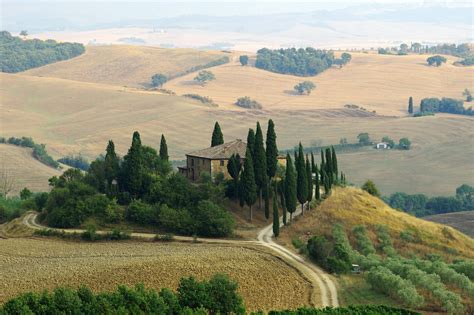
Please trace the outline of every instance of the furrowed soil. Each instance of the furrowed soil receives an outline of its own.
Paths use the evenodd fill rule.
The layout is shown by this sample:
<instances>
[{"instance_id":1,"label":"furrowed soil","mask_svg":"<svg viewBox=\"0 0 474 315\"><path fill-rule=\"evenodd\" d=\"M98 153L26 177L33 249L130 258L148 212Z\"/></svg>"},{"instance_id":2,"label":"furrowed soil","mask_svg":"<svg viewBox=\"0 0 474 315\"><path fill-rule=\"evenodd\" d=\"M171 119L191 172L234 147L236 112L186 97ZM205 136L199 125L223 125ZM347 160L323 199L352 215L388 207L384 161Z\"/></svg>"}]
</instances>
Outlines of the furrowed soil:
<instances>
[{"instance_id":1,"label":"furrowed soil","mask_svg":"<svg viewBox=\"0 0 474 315\"><path fill-rule=\"evenodd\" d=\"M0 239L0 304L20 293L28 291L40 291L58 286L77 287L81 285L90 286L94 291L113 290L120 284L131 286L142 282L147 287L159 289L165 287L176 289L180 278L192 275L199 279L206 279L217 273L226 273L239 283L239 292L243 297L248 311L293 308L309 304L310 285L298 272L264 249L248 246L173 243L151 243L130 241L117 243L92 243L72 242L50 239Z\"/></svg>"}]
</instances>

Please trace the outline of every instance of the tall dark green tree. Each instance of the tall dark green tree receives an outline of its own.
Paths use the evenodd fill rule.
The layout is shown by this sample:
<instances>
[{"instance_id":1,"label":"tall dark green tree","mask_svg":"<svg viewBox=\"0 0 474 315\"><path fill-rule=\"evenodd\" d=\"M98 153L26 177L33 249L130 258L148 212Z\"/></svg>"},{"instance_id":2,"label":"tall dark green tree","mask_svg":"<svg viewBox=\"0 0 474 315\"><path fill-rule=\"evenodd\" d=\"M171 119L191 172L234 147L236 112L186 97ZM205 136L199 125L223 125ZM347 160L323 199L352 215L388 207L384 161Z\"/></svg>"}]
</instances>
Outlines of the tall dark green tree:
<instances>
[{"instance_id":1,"label":"tall dark green tree","mask_svg":"<svg viewBox=\"0 0 474 315\"><path fill-rule=\"evenodd\" d=\"M311 152L311 168L313 173L315 173L316 168L317 170L317 165L316 165L313 152Z\"/></svg>"},{"instance_id":2,"label":"tall dark green tree","mask_svg":"<svg viewBox=\"0 0 474 315\"><path fill-rule=\"evenodd\" d=\"M106 180L107 185L106 190L108 194L114 194L115 189L112 188L114 181L117 182L119 173L119 159L115 151L114 141L110 140L109 141L106 149L106 153L104 161L104 172Z\"/></svg>"},{"instance_id":3,"label":"tall dark green tree","mask_svg":"<svg viewBox=\"0 0 474 315\"><path fill-rule=\"evenodd\" d=\"M331 146L332 164L332 171L337 182L338 170L338 163L336 154L335 150L333 146Z\"/></svg>"},{"instance_id":4,"label":"tall dark green tree","mask_svg":"<svg viewBox=\"0 0 474 315\"><path fill-rule=\"evenodd\" d=\"M212 135L211 143L211 147L213 147L224 143L224 139L223 134L221 130L221 128L218 122L216 122L214 128Z\"/></svg>"},{"instance_id":5,"label":"tall dark green tree","mask_svg":"<svg viewBox=\"0 0 474 315\"><path fill-rule=\"evenodd\" d=\"M266 137L266 157L267 175L270 180L275 176L278 165L278 150L276 140L276 134L274 128L275 127L273 122L271 119L268 121L268 125Z\"/></svg>"},{"instance_id":6,"label":"tall dark green tree","mask_svg":"<svg viewBox=\"0 0 474 315\"><path fill-rule=\"evenodd\" d=\"M261 209L263 191L268 183L267 176L266 157L262 130L259 122L257 122L255 138L255 142L253 154L252 156L253 160L255 177L255 182L256 182L259 199L259 209Z\"/></svg>"},{"instance_id":7,"label":"tall dark green tree","mask_svg":"<svg viewBox=\"0 0 474 315\"><path fill-rule=\"evenodd\" d=\"M143 185L143 171L144 167L143 165L142 146L141 142L140 135L136 130L133 134L131 147L129 149L127 155L125 155L122 170L122 188L124 191L129 193L131 197L137 198L141 196Z\"/></svg>"},{"instance_id":8,"label":"tall dark green tree","mask_svg":"<svg viewBox=\"0 0 474 315\"><path fill-rule=\"evenodd\" d=\"M233 190L233 195L235 198L238 197L239 185L239 177L241 169L241 159L239 154L237 153L238 154L233 154L230 158L227 165L227 169L230 176L232 177L233 181L233 187L232 192Z\"/></svg>"},{"instance_id":9,"label":"tall dark green tree","mask_svg":"<svg viewBox=\"0 0 474 315\"><path fill-rule=\"evenodd\" d=\"M313 172L315 175L315 196L316 200L320 200L321 199L320 192L320 173L316 164Z\"/></svg>"},{"instance_id":10,"label":"tall dark green tree","mask_svg":"<svg viewBox=\"0 0 474 315\"><path fill-rule=\"evenodd\" d=\"M247 139L247 149L251 149L250 150L252 154L254 153L255 141L255 134L254 130L250 128L248 132Z\"/></svg>"},{"instance_id":11,"label":"tall dark green tree","mask_svg":"<svg viewBox=\"0 0 474 315\"><path fill-rule=\"evenodd\" d=\"M278 183L278 189L280 197L280 202L282 210L282 217L283 223L286 227L287 223L287 213L285 199L285 180L283 177Z\"/></svg>"},{"instance_id":12,"label":"tall dark green tree","mask_svg":"<svg viewBox=\"0 0 474 315\"><path fill-rule=\"evenodd\" d=\"M296 166L297 182L297 196L299 203L300 201L302 212L302 216L304 213L304 204L307 200L308 194L308 182L306 172L305 162L304 158L303 147L300 142L298 153Z\"/></svg>"},{"instance_id":13,"label":"tall dark green tree","mask_svg":"<svg viewBox=\"0 0 474 315\"><path fill-rule=\"evenodd\" d=\"M309 161L308 157L306 157L306 168L307 188L307 193L308 211L310 208L310 202L312 201L313 197L313 183L312 174L311 165Z\"/></svg>"},{"instance_id":14,"label":"tall dark green tree","mask_svg":"<svg viewBox=\"0 0 474 315\"><path fill-rule=\"evenodd\" d=\"M269 217L270 213L269 214L270 208L269 210L270 204L270 196L269 187L269 183L267 182L264 186L262 190L263 190L262 195L263 193L264 203L264 209L265 217L268 221Z\"/></svg>"},{"instance_id":15,"label":"tall dark green tree","mask_svg":"<svg viewBox=\"0 0 474 315\"><path fill-rule=\"evenodd\" d=\"M297 194L296 193L296 175L294 165L292 159L288 153L286 159L286 164L285 183L284 187L285 203L287 211L290 213L290 221L291 223L293 213L296 211Z\"/></svg>"},{"instance_id":16,"label":"tall dark green tree","mask_svg":"<svg viewBox=\"0 0 474 315\"><path fill-rule=\"evenodd\" d=\"M326 158L325 169L326 176L328 187L329 185L329 189L332 187L334 175L333 169L333 165L331 149L328 146L325 151Z\"/></svg>"},{"instance_id":17,"label":"tall dark green tree","mask_svg":"<svg viewBox=\"0 0 474 315\"><path fill-rule=\"evenodd\" d=\"M161 160L168 161L169 159L168 150L166 140L164 135L162 133L160 144L159 156Z\"/></svg>"},{"instance_id":18,"label":"tall dark green tree","mask_svg":"<svg viewBox=\"0 0 474 315\"><path fill-rule=\"evenodd\" d=\"M241 182L242 194L243 199L249 208L249 220L252 221L253 214L252 211L252 207L255 203L257 199L257 187L255 182L253 166L253 162L252 153L249 147L247 147L242 178Z\"/></svg>"},{"instance_id":19,"label":"tall dark green tree","mask_svg":"<svg viewBox=\"0 0 474 315\"><path fill-rule=\"evenodd\" d=\"M413 112L413 98L410 96L408 104L408 113L412 114Z\"/></svg>"},{"instance_id":20,"label":"tall dark green tree","mask_svg":"<svg viewBox=\"0 0 474 315\"><path fill-rule=\"evenodd\" d=\"M325 162L324 153L323 149L321 149L321 156L320 171L325 170L326 168Z\"/></svg>"},{"instance_id":21,"label":"tall dark green tree","mask_svg":"<svg viewBox=\"0 0 474 315\"><path fill-rule=\"evenodd\" d=\"M279 236L280 228L280 224L278 206L277 199L276 194L277 196L276 190L273 195L273 233L275 237L278 237Z\"/></svg>"}]
</instances>

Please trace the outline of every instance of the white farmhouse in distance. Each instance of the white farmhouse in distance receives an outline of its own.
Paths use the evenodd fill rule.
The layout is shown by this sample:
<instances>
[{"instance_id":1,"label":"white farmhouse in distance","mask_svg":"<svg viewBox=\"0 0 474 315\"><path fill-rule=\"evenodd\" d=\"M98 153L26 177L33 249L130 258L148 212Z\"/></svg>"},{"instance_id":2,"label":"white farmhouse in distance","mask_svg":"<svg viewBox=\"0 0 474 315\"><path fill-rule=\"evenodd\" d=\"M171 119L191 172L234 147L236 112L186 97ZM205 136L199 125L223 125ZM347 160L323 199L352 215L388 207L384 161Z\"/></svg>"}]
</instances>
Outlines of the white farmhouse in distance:
<instances>
[{"instance_id":1,"label":"white farmhouse in distance","mask_svg":"<svg viewBox=\"0 0 474 315\"><path fill-rule=\"evenodd\" d=\"M390 147L388 143L384 142L381 142L376 144L376 149L390 149Z\"/></svg>"}]
</instances>

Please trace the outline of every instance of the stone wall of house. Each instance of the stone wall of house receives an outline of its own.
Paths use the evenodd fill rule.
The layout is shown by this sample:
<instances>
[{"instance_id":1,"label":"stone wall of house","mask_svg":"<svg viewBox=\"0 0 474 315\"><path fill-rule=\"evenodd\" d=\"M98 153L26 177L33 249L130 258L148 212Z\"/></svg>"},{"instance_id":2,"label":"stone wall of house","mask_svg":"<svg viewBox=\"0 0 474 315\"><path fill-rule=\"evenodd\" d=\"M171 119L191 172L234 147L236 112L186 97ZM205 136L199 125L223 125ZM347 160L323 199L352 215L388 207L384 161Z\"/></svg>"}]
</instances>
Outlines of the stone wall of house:
<instances>
[{"instance_id":1,"label":"stone wall of house","mask_svg":"<svg viewBox=\"0 0 474 315\"><path fill-rule=\"evenodd\" d=\"M212 175L213 177L220 173L223 173L225 179L230 179L231 177L229 173L228 174L227 165L229 160L212 160L212 165L211 167L212 171Z\"/></svg>"},{"instance_id":2,"label":"stone wall of house","mask_svg":"<svg viewBox=\"0 0 474 315\"><path fill-rule=\"evenodd\" d=\"M188 173L188 177L190 180L197 181L200 179L200 174L203 172L211 173L211 160L206 159L197 157L193 157L189 156L187 158Z\"/></svg>"}]
</instances>

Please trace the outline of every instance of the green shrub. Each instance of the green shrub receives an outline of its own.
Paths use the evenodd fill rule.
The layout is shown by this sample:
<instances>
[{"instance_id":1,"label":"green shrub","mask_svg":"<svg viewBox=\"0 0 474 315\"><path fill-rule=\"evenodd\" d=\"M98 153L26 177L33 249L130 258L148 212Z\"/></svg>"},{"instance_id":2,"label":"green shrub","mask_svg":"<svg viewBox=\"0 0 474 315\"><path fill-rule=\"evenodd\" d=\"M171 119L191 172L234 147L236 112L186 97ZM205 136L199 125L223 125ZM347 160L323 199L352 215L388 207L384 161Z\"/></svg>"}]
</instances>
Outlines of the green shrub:
<instances>
[{"instance_id":1,"label":"green shrub","mask_svg":"<svg viewBox=\"0 0 474 315\"><path fill-rule=\"evenodd\" d=\"M457 272L466 276L472 281L474 281L474 261L470 260L465 260L467 261L459 261L455 262L449 266Z\"/></svg>"},{"instance_id":2,"label":"green shrub","mask_svg":"<svg viewBox=\"0 0 474 315\"><path fill-rule=\"evenodd\" d=\"M250 97L246 96L244 97L242 97L238 98L235 104L240 107L250 109L261 109L263 108L261 104L255 100L252 100Z\"/></svg>"},{"instance_id":3,"label":"green shrub","mask_svg":"<svg viewBox=\"0 0 474 315\"><path fill-rule=\"evenodd\" d=\"M380 244L380 249L386 254L391 257L397 255L397 253L393 246L392 240L390 234L389 234L387 226L382 225L378 225L377 224L376 229L378 240Z\"/></svg>"},{"instance_id":4,"label":"green shrub","mask_svg":"<svg viewBox=\"0 0 474 315\"><path fill-rule=\"evenodd\" d=\"M114 228L113 230L105 235L105 239L112 240L127 240L131 238L131 233L127 231L124 231L118 228Z\"/></svg>"},{"instance_id":5,"label":"green shrub","mask_svg":"<svg viewBox=\"0 0 474 315\"><path fill-rule=\"evenodd\" d=\"M293 246L297 249L299 249L303 247L304 246L304 242L298 238L293 238L291 241Z\"/></svg>"},{"instance_id":6,"label":"green shrub","mask_svg":"<svg viewBox=\"0 0 474 315\"><path fill-rule=\"evenodd\" d=\"M101 237L101 236L97 234L96 230L96 226L91 224L87 226L85 231L83 233L82 231L81 237L83 240L92 241L96 241L102 238Z\"/></svg>"},{"instance_id":7,"label":"green shrub","mask_svg":"<svg viewBox=\"0 0 474 315\"><path fill-rule=\"evenodd\" d=\"M219 237L228 236L232 233L235 223L234 219L227 211L223 209L219 206L208 200L204 200L199 202L197 209L194 215L194 217L197 222L197 232L199 236Z\"/></svg>"},{"instance_id":8,"label":"green shrub","mask_svg":"<svg viewBox=\"0 0 474 315\"><path fill-rule=\"evenodd\" d=\"M150 205L139 200L134 200L128 205L126 212L126 219L132 222L143 224L149 224L157 222L157 217L156 210Z\"/></svg>"},{"instance_id":9,"label":"green shrub","mask_svg":"<svg viewBox=\"0 0 474 315\"><path fill-rule=\"evenodd\" d=\"M371 240L370 239L367 235L367 232L365 226L359 225L358 226L354 226L353 230L352 230L355 235L356 240L358 248L358 249L363 255L367 256L371 254L375 254L376 252Z\"/></svg>"},{"instance_id":10,"label":"green shrub","mask_svg":"<svg viewBox=\"0 0 474 315\"><path fill-rule=\"evenodd\" d=\"M186 210L180 209L174 209L163 204L160 208L159 218L159 222L163 228L169 231L190 235L194 233L196 228L195 225L196 224L193 220L190 213Z\"/></svg>"}]
</instances>

